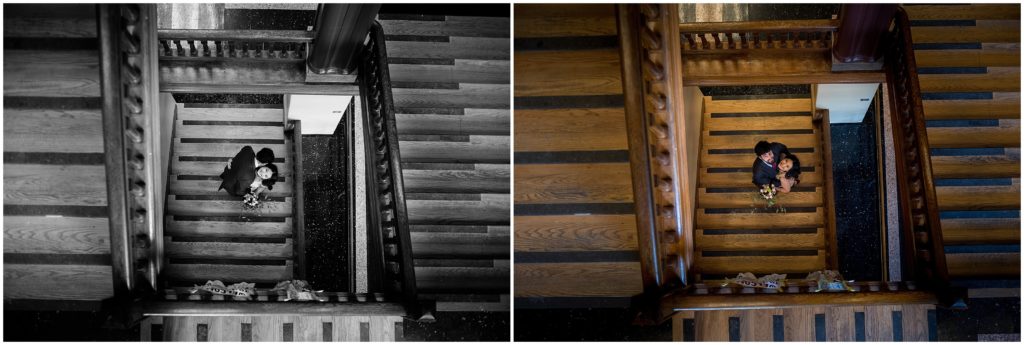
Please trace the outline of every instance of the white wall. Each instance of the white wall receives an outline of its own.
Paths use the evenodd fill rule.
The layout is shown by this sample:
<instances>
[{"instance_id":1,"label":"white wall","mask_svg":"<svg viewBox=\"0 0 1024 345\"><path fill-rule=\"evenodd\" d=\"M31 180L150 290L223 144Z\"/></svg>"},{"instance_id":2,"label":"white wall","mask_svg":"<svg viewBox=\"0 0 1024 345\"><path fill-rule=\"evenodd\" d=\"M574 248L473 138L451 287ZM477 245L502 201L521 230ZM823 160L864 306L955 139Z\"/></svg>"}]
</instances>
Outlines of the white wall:
<instances>
[{"instance_id":1,"label":"white wall","mask_svg":"<svg viewBox=\"0 0 1024 345\"><path fill-rule=\"evenodd\" d=\"M333 134L349 104L352 100L352 96L295 95L288 95L285 103L287 107L286 112L289 120L298 120L302 121L302 135L329 135Z\"/></svg>"},{"instance_id":2,"label":"white wall","mask_svg":"<svg viewBox=\"0 0 1024 345\"><path fill-rule=\"evenodd\" d=\"M820 109L828 109L829 113L830 123L853 123L862 122L876 91L880 84L878 82L871 84L818 84L816 107Z\"/></svg>"}]
</instances>

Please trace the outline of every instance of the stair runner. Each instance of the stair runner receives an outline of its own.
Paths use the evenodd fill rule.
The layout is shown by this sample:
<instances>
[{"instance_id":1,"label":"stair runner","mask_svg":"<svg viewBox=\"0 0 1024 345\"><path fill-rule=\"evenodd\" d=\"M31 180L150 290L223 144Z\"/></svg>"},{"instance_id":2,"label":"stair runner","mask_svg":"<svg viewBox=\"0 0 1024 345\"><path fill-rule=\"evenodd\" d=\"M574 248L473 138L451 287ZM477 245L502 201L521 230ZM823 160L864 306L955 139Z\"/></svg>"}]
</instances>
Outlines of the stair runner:
<instances>
[{"instance_id":1,"label":"stair runner","mask_svg":"<svg viewBox=\"0 0 1024 345\"><path fill-rule=\"evenodd\" d=\"M384 29L395 106L418 292L422 299L436 300L438 311L471 311L508 310L510 261L509 254L509 150L510 110L509 18L430 15L382 14L380 19Z\"/></svg>"},{"instance_id":2,"label":"stair runner","mask_svg":"<svg viewBox=\"0 0 1024 345\"><path fill-rule=\"evenodd\" d=\"M774 309L740 310L685 311L672 316L673 341L759 341L764 342L801 341L805 342L822 341L872 341L938 341L938 328L935 306L917 304L845 306L841 307L810 306Z\"/></svg>"},{"instance_id":3,"label":"stair runner","mask_svg":"<svg viewBox=\"0 0 1024 345\"><path fill-rule=\"evenodd\" d=\"M163 274L168 286L189 286L211 280L220 280L227 284L246 282L267 286L293 277L294 250L293 187L294 143L284 132L282 109L193 108L179 104L177 108L166 206L165 251L166 264ZM257 211L245 210L240 198L217 190L220 184L219 176L229 160L247 144L257 151L265 147L274 151L280 178L269 193L269 198Z\"/></svg>"},{"instance_id":4,"label":"stair runner","mask_svg":"<svg viewBox=\"0 0 1024 345\"><path fill-rule=\"evenodd\" d=\"M999 278L1017 281L1020 269L1020 4L980 4L976 5L921 5L905 6L910 19L927 127L948 271L953 279Z\"/></svg>"},{"instance_id":5,"label":"stair runner","mask_svg":"<svg viewBox=\"0 0 1024 345\"><path fill-rule=\"evenodd\" d=\"M801 277L810 272L826 268L827 245L823 201L822 157L819 132L812 123L812 105L809 95L763 95L754 97L705 96L701 140L695 232L695 268L699 280L716 280L746 272L758 274L787 273L794 277ZM752 149L759 140L784 143L800 160L802 167L801 183L790 193L778 195L778 205L785 208L785 213L778 213L776 208L767 209L765 200L760 199L752 182L751 165L756 157Z\"/></svg>"}]
</instances>

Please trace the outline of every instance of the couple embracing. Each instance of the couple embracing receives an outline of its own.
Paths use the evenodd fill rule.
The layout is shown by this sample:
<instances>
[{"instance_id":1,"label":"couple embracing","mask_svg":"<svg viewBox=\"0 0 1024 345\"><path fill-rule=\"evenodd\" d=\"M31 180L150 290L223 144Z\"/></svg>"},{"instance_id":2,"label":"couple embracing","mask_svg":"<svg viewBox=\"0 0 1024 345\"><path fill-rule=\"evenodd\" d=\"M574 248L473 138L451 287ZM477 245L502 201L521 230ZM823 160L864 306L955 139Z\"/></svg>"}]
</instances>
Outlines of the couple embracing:
<instances>
[{"instance_id":1,"label":"couple embracing","mask_svg":"<svg viewBox=\"0 0 1024 345\"><path fill-rule=\"evenodd\" d=\"M233 196L244 196L248 194L258 196L272 189L278 178L278 167L273 163L275 156L272 150L264 147L256 154L251 146L246 146L230 160L220 176L222 182L218 190L224 189Z\"/></svg>"},{"instance_id":2,"label":"couple embracing","mask_svg":"<svg viewBox=\"0 0 1024 345\"><path fill-rule=\"evenodd\" d=\"M753 183L759 188L766 185L773 185L779 191L783 193L788 193L794 185L799 184L800 166L800 161L796 156L789 152L787 147L783 144L775 142L760 141L755 146L754 150L757 157L753 163Z\"/></svg>"}]
</instances>

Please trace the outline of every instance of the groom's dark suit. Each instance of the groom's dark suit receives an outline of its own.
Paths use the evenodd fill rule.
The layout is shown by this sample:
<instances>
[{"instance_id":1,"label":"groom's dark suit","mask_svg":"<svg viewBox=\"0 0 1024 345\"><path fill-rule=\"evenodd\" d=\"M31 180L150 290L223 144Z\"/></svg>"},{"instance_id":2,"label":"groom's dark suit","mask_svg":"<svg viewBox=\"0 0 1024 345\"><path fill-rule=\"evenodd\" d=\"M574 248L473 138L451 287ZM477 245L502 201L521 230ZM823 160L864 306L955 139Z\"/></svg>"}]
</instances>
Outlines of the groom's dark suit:
<instances>
[{"instance_id":1,"label":"groom's dark suit","mask_svg":"<svg viewBox=\"0 0 1024 345\"><path fill-rule=\"evenodd\" d=\"M230 194L236 196L242 196L249 192L249 187L255 179L255 153L251 146L244 146L241 150L232 160L229 169L227 166L219 177L223 180L218 190L224 189Z\"/></svg>"},{"instance_id":2,"label":"groom's dark suit","mask_svg":"<svg viewBox=\"0 0 1024 345\"><path fill-rule=\"evenodd\" d=\"M771 151L773 155L775 163L766 163L758 157L755 157L752 168L753 177L752 182L759 187L768 184L772 184L777 187L781 186L781 182L777 177L778 170L777 165L778 160L780 160L780 155L784 152L788 153L788 149L784 144L773 142L771 145Z\"/></svg>"}]
</instances>

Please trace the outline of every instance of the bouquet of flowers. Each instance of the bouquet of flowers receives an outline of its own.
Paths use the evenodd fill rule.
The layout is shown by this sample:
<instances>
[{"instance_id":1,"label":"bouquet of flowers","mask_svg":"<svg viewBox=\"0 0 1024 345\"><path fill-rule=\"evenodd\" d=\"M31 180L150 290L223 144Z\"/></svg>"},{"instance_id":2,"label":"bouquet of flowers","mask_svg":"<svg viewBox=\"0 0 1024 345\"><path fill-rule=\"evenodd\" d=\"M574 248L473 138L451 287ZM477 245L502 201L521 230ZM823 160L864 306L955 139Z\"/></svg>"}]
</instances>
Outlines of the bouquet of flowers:
<instances>
[{"instance_id":1,"label":"bouquet of flowers","mask_svg":"<svg viewBox=\"0 0 1024 345\"><path fill-rule=\"evenodd\" d=\"M243 203L243 209L247 211L259 212L264 204L262 202L265 197L261 199L261 196L264 196L261 189L251 189L248 193L244 195L242 199Z\"/></svg>"},{"instance_id":2,"label":"bouquet of flowers","mask_svg":"<svg viewBox=\"0 0 1024 345\"><path fill-rule=\"evenodd\" d=\"M759 190L760 197L767 201L767 207L773 207L776 203L776 196L779 194L775 186L771 184L767 184L762 186Z\"/></svg>"}]
</instances>

